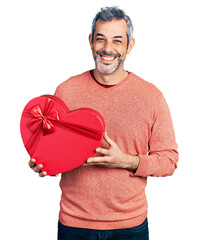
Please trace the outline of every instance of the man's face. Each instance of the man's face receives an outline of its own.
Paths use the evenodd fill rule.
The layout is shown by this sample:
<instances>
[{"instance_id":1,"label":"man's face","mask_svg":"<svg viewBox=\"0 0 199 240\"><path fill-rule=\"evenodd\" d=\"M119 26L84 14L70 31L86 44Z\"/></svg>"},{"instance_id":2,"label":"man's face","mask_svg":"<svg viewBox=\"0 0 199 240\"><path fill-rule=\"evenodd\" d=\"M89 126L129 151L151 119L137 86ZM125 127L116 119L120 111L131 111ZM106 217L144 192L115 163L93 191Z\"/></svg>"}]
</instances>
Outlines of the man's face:
<instances>
[{"instance_id":1,"label":"man's face","mask_svg":"<svg viewBox=\"0 0 199 240\"><path fill-rule=\"evenodd\" d=\"M113 20L106 22L99 20L96 23L96 27L93 39L93 43L91 35L89 37L91 47L96 66L99 71L104 74L110 74L116 71L123 65L127 52L128 54L133 47L127 47L127 25L125 19L119 20Z\"/></svg>"}]
</instances>

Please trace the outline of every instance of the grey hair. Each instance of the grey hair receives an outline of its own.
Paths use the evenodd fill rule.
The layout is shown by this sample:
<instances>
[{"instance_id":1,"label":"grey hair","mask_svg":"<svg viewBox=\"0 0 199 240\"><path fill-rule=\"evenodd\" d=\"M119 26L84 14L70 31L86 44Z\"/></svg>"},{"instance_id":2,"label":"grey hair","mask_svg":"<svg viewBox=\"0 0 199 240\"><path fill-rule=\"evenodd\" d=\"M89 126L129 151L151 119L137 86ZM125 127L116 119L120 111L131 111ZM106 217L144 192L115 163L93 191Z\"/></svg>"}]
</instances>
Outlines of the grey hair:
<instances>
[{"instance_id":1,"label":"grey hair","mask_svg":"<svg viewBox=\"0 0 199 240\"><path fill-rule=\"evenodd\" d=\"M104 7L106 8L101 8L101 11L98 12L93 20L92 25L91 34L92 32L92 43L93 41L96 25L97 20L106 21L110 21L114 19L118 20L122 19L126 20L127 26L127 47L130 41L133 36L133 27L132 22L129 16L126 15L125 12L117 7Z\"/></svg>"}]
</instances>

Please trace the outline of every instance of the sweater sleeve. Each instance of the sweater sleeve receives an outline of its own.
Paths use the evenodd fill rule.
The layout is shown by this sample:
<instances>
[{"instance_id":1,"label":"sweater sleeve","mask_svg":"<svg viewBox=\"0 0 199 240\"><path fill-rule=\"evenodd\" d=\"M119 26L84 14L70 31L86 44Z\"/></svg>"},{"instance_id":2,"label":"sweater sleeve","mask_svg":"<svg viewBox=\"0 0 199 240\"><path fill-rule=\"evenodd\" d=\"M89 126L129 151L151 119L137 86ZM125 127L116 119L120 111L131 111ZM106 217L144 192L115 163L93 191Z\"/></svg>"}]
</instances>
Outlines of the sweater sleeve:
<instances>
[{"instance_id":1,"label":"sweater sleeve","mask_svg":"<svg viewBox=\"0 0 199 240\"><path fill-rule=\"evenodd\" d=\"M156 100L156 107L154 113L154 118L153 124L151 130L151 136L149 140L149 150L148 155L139 155L140 161L138 168L134 175L135 176L147 177L150 176L163 176L161 177L172 175L177 167L178 156L177 145L175 140L175 136L174 132L173 125L169 109L164 97L161 93Z\"/></svg>"}]
</instances>

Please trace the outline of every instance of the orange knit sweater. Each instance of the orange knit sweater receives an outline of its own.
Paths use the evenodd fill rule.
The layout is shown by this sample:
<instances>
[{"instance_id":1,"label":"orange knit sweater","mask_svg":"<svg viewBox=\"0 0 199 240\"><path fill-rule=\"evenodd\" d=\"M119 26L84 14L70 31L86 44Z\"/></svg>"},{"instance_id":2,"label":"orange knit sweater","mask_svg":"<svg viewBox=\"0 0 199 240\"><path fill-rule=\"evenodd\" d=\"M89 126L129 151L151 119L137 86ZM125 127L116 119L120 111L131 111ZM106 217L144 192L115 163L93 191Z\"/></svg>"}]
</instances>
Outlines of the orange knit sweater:
<instances>
[{"instance_id":1,"label":"orange knit sweater","mask_svg":"<svg viewBox=\"0 0 199 240\"><path fill-rule=\"evenodd\" d=\"M162 94L154 85L143 80L131 72L127 77L118 84L110 88L104 88L94 81L89 72L85 72L62 83L57 89L55 94L63 100L71 111L72 110L83 107L88 107L99 111L104 118L108 135L117 143L121 150L128 154L140 156L140 164L135 174L123 169L109 169L96 166L83 166L71 171L62 174L60 185L62 193L59 218L62 223L69 226L75 227L97 229L113 229L134 227L142 223L145 219L147 215L147 202L145 194L146 181L148 176L167 176L172 174L177 166L178 155L170 112ZM103 141L101 147L108 147L105 141Z\"/></svg>"}]
</instances>

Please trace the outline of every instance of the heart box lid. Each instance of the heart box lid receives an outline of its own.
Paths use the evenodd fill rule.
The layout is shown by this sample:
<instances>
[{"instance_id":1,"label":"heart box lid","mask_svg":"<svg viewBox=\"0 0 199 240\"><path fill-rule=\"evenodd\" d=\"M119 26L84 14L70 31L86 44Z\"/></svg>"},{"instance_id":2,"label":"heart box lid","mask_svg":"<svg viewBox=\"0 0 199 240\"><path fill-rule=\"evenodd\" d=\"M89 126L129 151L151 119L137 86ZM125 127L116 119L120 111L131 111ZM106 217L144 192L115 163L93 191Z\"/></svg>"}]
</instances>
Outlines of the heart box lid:
<instances>
[{"instance_id":1,"label":"heart box lid","mask_svg":"<svg viewBox=\"0 0 199 240\"><path fill-rule=\"evenodd\" d=\"M31 158L36 159L36 165L42 164L43 166L42 171L46 171L48 175L53 175L71 170L80 166L85 163L87 159L95 154L95 149L99 147L101 143L105 129L105 123L103 118L100 113L90 108L81 108L71 111L68 108L62 100L56 96L52 95L45 95L34 98L27 103L24 109L21 117L20 128L22 139L25 147Z\"/></svg>"}]
</instances>

